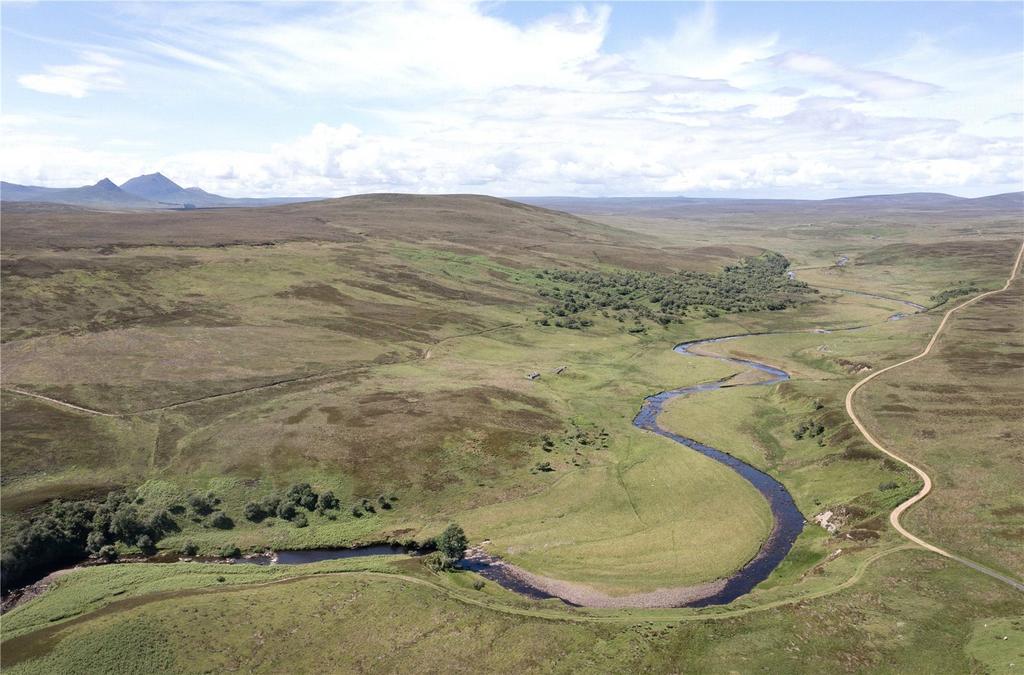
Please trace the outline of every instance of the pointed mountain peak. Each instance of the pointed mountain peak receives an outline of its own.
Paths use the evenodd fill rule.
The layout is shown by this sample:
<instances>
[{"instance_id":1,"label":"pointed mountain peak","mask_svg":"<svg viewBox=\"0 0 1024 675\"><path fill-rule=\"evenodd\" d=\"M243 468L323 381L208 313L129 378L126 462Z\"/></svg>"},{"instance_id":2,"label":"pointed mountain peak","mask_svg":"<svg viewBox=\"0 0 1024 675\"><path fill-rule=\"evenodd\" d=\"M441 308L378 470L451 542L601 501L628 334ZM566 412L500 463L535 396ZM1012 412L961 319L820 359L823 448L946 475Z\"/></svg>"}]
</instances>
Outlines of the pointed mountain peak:
<instances>
[{"instance_id":1,"label":"pointed mountain peak","mask_svg":"<svg viewBox=\"0 0 1024 675\"><path fill-rule=\"evenodd\" d=\"M93 187L105 189L115 189L117 188L116 184L112 182L109 178L103 178L94 185Z\"/></svg>"},{"instance_id":2,"label":"pointed mountain peak","mask_svg":"<svg viewBox=\"0 0 1024 675\"><path fill-rule=\"evenodd\" d=\"M181 187L162 174L158 172L134 177L121 185L121 189L135 195L149 199L169 198L179 196L184 191Z\"/></svg>"}]
</instances>

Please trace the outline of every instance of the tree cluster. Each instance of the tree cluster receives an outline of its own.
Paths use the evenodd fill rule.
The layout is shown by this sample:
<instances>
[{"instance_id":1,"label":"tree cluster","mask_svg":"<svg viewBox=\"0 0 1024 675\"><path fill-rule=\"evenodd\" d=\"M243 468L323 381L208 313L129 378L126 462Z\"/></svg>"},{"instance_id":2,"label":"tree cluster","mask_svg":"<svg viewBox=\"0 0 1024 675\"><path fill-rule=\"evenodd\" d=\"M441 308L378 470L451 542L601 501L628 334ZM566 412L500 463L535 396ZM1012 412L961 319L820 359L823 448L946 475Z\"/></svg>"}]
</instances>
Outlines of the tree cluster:
<instances>
[{"instance_id":1,"label":"tree cluster","mask_svg":"<svg viewBox=\"0 0 1024 675\"><path fill-rule=\"evenodd\" d=\"M109 562L117 557L116 542L135 547L149 553L166 533L177 531L179 527L167 509L156 509L144 514L140 508L143 501L123 491L113 491L101 502L89 500L53 502L39 515L20 528L0 557L0 578L4 591L36 581L55 569L75 563L92 553Z\"/></svg>"},{"instance_id":2,"label":"tree cluster","mask_svg":"<svg viewBox=\"0 0 1024 675\"><path fill-rule=\"evenodd\" d=\"M965 285L945 290L937 294L931 296L930 299L936 307L941 305L952 299L976 293L980 290L974 285Z\"/></svg>"},{"instance_id":3,"label":"tree cluster","mask_svg":"<svg viewBox=\"0 0 1024 675\"><path fill-rule=\"evenodd\" d=\"M296 527L304 527L308 525L308 518L301 509L336 519L336 512L342 508L342 504L332 491L318 493L307 483L293 484L283 495L270 495L259 500L247 503L244 508L245 518L253 522L260 522L269 517L275 517L292 522ZM387 510L392 508L392 501L397 499L394 495L386 496L382 494L374 502L367 498L363 498L351 507L350 512L354 517L360 517L365 513L374 513L377 508Z\"/></svg>"},{"instance_id":4,"label":"tree cluster","mask_svg":"<svg viewBox=\"0 0 1024 675\"><path fill-rule=\"evenodd\" d=\"M540 290L540 295L551 302L539 323L574 329L585 328L593 323L581 315L587 311L598 311L609 317L613 315L620 321L633 320L632 332L643 332L645 320L667 325L691 316L710 317L731 313L784 309L804 300L813 290L803 282L791 279L786 273L790 263L783 255L767 252L759 256L745 258L740 264L726 267L719 273L680 271L674 274L628 271L616 272L554 269L541 272L541 277L554 283L554 287Z\"/></svg>"}]
</instances>

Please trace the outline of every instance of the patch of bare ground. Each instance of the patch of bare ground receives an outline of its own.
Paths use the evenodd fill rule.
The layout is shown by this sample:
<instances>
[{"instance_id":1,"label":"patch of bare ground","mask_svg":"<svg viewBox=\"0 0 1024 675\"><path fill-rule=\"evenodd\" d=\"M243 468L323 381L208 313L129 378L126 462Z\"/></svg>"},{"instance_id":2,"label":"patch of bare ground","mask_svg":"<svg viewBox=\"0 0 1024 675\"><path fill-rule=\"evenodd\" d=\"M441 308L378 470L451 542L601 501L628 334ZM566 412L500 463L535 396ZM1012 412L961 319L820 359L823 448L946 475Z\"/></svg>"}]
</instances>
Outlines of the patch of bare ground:
<instances>
[{"instance_id":1,"label":"patch of bare ground","mask_svg":"<svg viewBox=\"0 0 1024 675\"><path fill-rule=\"evenodd\" d=\"M532 573L505 561L498 560L490 563L501 568L502 572L550 595L580 606L596 608L655 608L678 607L707 597L719 592L725 587L727 580L721 579L697 585L671 588L660 588L653 591L618 596L610 595L583 584L556 579ZM482 555L481 549L468 549L466 556L470 561Z\"/></svg>"}]
</instances>

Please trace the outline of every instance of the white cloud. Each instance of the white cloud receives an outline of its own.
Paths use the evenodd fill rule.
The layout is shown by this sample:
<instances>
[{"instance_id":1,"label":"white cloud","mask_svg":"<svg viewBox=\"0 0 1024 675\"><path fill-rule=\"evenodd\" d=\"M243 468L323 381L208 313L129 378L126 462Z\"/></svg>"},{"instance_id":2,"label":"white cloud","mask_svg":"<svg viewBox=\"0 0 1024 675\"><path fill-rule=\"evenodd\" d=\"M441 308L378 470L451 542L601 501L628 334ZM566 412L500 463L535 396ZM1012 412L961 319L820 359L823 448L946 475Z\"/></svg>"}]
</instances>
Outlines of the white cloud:
<instances>
[{"instance_id":1,"label":"white cloud","mask_svg":"<svg viewBox=\"0 0 1024 675\"><path fill-rule=\"evenodd\" d=\"M871 98L882 99L894 99L924 96L938 92L941 88L933 84L914 80L883 72L846 67L819 55L796 51L790 51L770 58L770 62L782 68L826 81L835 83L851 91Z\"/></svg>"},{"instance_id":2,"label":"white cloud","mask_svg":"<svg viewBox=\"0 0 1024 675\"><path fill-rule=\"evenodd\" d=\"M80 55L81 61L77 64L54 66L44 66L44 73L28 74L18 76L18 81L22 86L39 92L76 98L82 98L95 91L108 91L120 89L125 85L118 71L124 62L100 52L90 51Z\"/></svg>"},{"instance_id":3,"label":"white cloud","mask_svg":"<svg viewBox=\"0 0 1024 675\"><path fill-rule=\"evenodd\" d=\"M202 151L155 151L118 133L82 144L66 129L58 142L43 129L4 140L3 175L44 182L88 183L109 172L117 180L158 169L180 182L231 195L334 195L370 191L452 192L472 191L506 195L545 194L643 194L774 189L806 193L889 185L897 189L950 189L958 185L985 192L1020 183L1023 148L1020 136L1021 86L1011 61L946 53L933 43L920 43L883 61L849 65L766 30L762 35L721 36L711 4L682 18L669 35L614 52L605 44L614 16L607 7L571 9L519 27L490 15L482 5L377 3L366 5L314 5L296 13L277 5L244 5L245 12L215 4L126 6L122 11L140 11L129 38L114 48L83 55L79 66L53 66L19 79L24 86L74 96L126 86L188 95L190 83L204 88L197 105L211 92L229 92L255 109L254 96L263 93L281 117L315 104L318 111L304 130L258 134L259 122L237 115L228 124L250 124L254 136L241 151L213 144ZM189 137L183 121L167 123Z\"/></svg>"}]
</instances>

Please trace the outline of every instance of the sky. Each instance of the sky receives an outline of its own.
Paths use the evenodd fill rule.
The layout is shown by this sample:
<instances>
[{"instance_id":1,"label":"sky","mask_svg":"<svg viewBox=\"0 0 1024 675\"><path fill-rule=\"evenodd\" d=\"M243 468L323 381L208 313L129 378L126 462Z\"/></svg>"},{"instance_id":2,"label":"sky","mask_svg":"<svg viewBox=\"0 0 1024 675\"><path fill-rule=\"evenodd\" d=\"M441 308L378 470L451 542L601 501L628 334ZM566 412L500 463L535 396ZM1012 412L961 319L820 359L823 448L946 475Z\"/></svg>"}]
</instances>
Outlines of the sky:
<instances>
[{"instance_id":1,"label":"sky","mask_svg":"<svg viewBox=\"0 0 1024 675\"><path fill-rule=\"evenodd\" d=\"M160 171L177 182L229 196L338 196L365 192L482 193L503 196L693 196L806 198L932 190L970 197L1024 189L1024 3L455 3L113 3L3 2L0 6L0 178L25 185L72 186Z\"/></svg>"}]
</instances>

